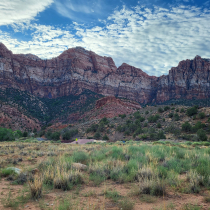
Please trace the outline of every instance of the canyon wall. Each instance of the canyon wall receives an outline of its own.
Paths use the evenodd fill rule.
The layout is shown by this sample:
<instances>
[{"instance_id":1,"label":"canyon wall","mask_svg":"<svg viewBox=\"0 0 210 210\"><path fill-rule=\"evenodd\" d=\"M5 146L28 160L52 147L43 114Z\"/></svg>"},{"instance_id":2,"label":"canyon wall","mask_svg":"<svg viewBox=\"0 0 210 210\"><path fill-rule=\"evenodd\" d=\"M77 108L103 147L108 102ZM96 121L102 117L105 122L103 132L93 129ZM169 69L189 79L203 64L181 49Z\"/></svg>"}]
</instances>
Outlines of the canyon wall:
<instances>
[{"instance_id":1,"label":"canyon wall","mask_svg":"<svg viewBox=\"0 0 210 210\"><path fill-rule=\"evenodd\" d=\"M55 98L72 94L80 94L83 90L87 89L106 96L117 96L133 100L142 103L147 103L154 102L159 103L176 98L188 98L186 99L196 98L201 99L209 97L210 93L209 89L210 81L209 75L210 69L210 60L197 56L192 60L181 61L177 67L173 67L169 72L169 75L158 77L148 75L140 69L134 67L124 63L117 68L112 58L100 56L91 51L88 51L81 47L72 48L65 51L57 57L49 60L43 60L32 54L14 54L10 51L0 42L0 88L3 89L12 87L24 91L28 91L32 94L40 97Z\"/></svg>"}]
</instances>

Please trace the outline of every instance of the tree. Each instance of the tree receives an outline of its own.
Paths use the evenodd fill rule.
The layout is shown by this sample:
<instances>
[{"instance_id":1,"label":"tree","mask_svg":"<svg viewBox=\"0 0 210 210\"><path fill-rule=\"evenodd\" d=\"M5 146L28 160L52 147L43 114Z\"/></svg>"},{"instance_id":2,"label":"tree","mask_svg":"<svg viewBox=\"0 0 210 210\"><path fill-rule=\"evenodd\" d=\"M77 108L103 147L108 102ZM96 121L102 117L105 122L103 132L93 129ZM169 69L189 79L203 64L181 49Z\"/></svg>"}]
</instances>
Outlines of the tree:
<instances>
[{"instance_id":1,"label":"tree","mask_svg":"<svg viewBox=\"0 0 210 210\"><path fill-rule=\"evenodd\" d=\"M94 136L95 139L100 139L101 135L99 132L96 132Z\"/></svg>"},{"instance_id":2,"label":"tree","mask_svg":"<svg viewBox=\"0 0 210 210\"><path fill-rule=\"evenodd\" d=\"M103 140L109 140L109 138L106 134L103 136Z\"/></svg>"},{"instance_id":3,"label":"tree","mask_svg":"<svg viewBox=\"0 0 210 210\"><path fill-rule=\"evenodd\" d=\"M199 129L197 132L198 139L201 141L207 141L207 137L205 131L203 129Z\"/></svg>"},{"instance_id":4,"label":"tree","mask_svg":"<svg viewBox=\"0 0 210 210\"><path fill-rule=\"evenodd\" d=\"M190 123L188 122L186 122L182 124L182 131L188 132L192 131L192 127Z\"/></svg>"},{"instance_id":5,"label":"tree","mask_svg":"<svg viewBox=\"0 0 210 210\"><path fill-rule=\"evenodd\" d=\"M186 116L192 116L196 114L197 114L198 110L197 111L197 106L193 106L195 107L192 107L188 109L187 110L186 114L188 115Z\"/></svg>"},{"instance_id":6,"label":"tree","mask_svg":"<svg viewBox=\"0 0 210 210\"><path fill-rule=\"evenodd\" d=\"M164 111L161 107L157 109L159 110L158 111L159 113L163 113Z\"/></svg>"}]
</instances>

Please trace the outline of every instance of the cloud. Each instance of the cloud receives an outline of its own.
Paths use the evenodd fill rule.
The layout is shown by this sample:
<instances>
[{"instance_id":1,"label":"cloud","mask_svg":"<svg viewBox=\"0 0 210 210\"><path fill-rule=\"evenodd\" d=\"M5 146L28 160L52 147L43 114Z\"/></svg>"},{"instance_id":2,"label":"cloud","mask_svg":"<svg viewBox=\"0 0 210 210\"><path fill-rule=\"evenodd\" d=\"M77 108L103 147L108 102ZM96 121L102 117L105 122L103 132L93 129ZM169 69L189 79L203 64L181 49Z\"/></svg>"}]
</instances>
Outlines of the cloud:
<instances>
[{"instance_id":1,"label":"cloud","mask_svg":"<svg viewBox=\"0 0 210 210\"><path fill-rule=\"evenodd\" d=\"M28 22L36 17L38 13L43 11L44 10L50 5L53 3L53 0L1 0L0 5L0 25L7 25L17 23L24 23Z\"/></svg>"},{"instance_id":2,"label":"cloud","mask_svg":"<svg viewBox=\"0 0 210 210\"><path fill-rule=\"evenodd\" d=\"M130 9L124 6L121 10L116 10L99 26L90 27L83 24L74 23L73 25L62 28L33 24L29 25L27 29L32 31L32 41L18 41L10 37L10 35L4 32L0 33L0 40L10 49L16 53L32 53L44 58L49 58L57 56L64 50L71 47L80 46L93 51L102 56L111 56L118 66L125 62L141 69L150 75L154 75L159 76L163 74L168 74L168 70L173 66L177 66L179 61L187 59L192 59L197 55L204 57L210 57L210 53L209 49L210 43L210 27L208 27L210 20L210 10L206 8L204 9L193 6L180 6L166 9L158 7L150 8L137 6Z\"/></svg>"},{"instance_id":3,"label":"cloud","mask_svg":"<svg viewBox=\"0 0 210 210\"><path fill-rule=\"evenodd\" d=\"M81 21L81 17L80 16L81 14L90 16L91 14L94 15L101 13L102 7L102 1L100 0L79 0L75 1L63 0L57 0L55 3L56 7L55 7L57 12L61 15L65 17L69 18L72 20ZM83 20L84 22L84 19Z\"/></svg>"}]
</instances>

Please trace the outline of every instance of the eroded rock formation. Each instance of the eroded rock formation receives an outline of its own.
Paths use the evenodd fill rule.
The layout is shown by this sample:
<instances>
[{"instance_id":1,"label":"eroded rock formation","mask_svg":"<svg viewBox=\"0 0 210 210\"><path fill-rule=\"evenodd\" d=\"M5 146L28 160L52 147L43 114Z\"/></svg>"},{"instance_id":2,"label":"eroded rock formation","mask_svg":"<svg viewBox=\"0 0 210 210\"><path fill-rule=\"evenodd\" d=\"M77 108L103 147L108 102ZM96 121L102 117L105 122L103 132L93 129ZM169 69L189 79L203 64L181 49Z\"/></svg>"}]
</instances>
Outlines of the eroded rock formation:
<instances>
[{"instance_id":1,"label":"eroded rock formation","mask_svg":"<svg viewBox=\"0 0 210 210\"><path fill-rule=\"evenodd\" d=\"M28 91L36 96L54 98L64 96L71 94L79 94L86 89L108 96L116 96L130 99L142 103L157 102L157 103L176 98L185 98L189 99L194 98L202 99L210 96L209 86L210 82L209 74L210 70L210 61L197 56L192 60L186 60L179 63L178 67L174 67L169 71L169 75L159 77L149 76L140 69L134 67L124 63L117 68L112 58L100 56L91 51L88 51L80 47L65 50L59 57L48 60L43 60L33 55L14 54L10 51L0 42L0 89L13 87L24 91Z\"/></svg>"}]
</instances>

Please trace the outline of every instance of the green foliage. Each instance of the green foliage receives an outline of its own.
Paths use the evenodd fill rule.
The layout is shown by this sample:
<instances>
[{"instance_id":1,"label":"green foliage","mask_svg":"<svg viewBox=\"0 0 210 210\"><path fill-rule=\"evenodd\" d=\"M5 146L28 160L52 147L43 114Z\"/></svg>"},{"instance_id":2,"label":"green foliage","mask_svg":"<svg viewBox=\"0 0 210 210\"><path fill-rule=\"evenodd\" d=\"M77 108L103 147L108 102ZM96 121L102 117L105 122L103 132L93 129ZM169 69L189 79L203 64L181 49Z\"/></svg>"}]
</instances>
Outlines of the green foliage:
<instances>
[{"instance_id":1,"label":"green foliage","mask_svg":"<svg viewBox=\"0 0 210 210\"><path fill-rule=\"evenodd\" d=\"M177 107L176 112L179 112L179 109Z\"/></svg>"},{"instance_id":2,"label":"green foliage","mask_svg":"<svg viewBox=\"0 0 210 210\"><path fill-rule=\"evenodd\" d=\"M95 140L96 139L100 139L101 138L101 134L98 132L97 131L94 135Z\"/></svg>"},{"instance_id":3,"label":"green foliage","mask_svg":"<svg viewBox=\"0 0 210 210\"><path fill-rule=\"evenodd\" d=\"M192 107L188 109L187 110L186 114L188 115L186 116L192 116L196 114L197 114L198 111L196 106Z\"/></svg>"},{"instance_id":4,"label":"green foliage","mask_svg":"<svg viewBox=\"0 0 210 210\"><path fill-rule=\"evenodd\" d=\"M0 141L11 141L15 140L15 138L12 130L10 129L0 127Z\"/></svg>"},{"instance_id":5,"label":"green foliage","mask_svg":"<svg viewBox=\"0 0 210 210\"><path fill-rule=\"evenodd\" d=\"M109 122L107 118L105 117L101 119L100 122L101 123L105 124L105 125L109 124Z\"/></svg>"},{"instance_id":6,"label":"green foliage","mask_svg":"<svg viewBox=\"0 0 210 210\"><path fill-rule=\"evenodd\" d=\"M170 110L170 107L169 106L165 106L164 109L164 111Z\"/></svg>"},{"instance_id":7,"label":"green foliage","mask_svg":"<svg viewBox=\"0 0 210 210\"><path fill-rule=\"evenodd\" d=\"M83 163L83 164L87 162L89 157L88 158L88 154L82 151L77 151L73 153L73 161L79 163Z\"/></svg>"},{"instance_id":8,"label":"green foliage","mask_svg":"<svg viewBox=\"0 0 210 210\"><path fill-rule=\"evenodd\" d=\"M54 132L53 134L52 132L51 139L54 140L59 140L60 138L60 132Z\"/></svg>"},{"instance_id":9,"label":"green foliage","mask_svg":"<svg viewBox=\"0 0 210 210\"><path fill-rule=\"evenodd\" d=\"M176 113L174 115L174 119L175 121L179 121L180 119L179 115Z\"/></svg>"},{"instance_id":10,"label":"green foliage","mask_svg":"<svg viewBox=\"0 0 210 210\"><path fill-rule=\"evenodd\" d=\"M199 121L195 124L196 125L192 127L192 131L197 132L198 130L203 128L207 126Z\"/></svg>"},{"instance_id":11,"label":"green foliage","mask_svg":"<svg viewBox=\"0 0 210 210\"><path fill-rule=\"evenodd\" d=\"M198 139L201 141L207 141L207 137L205 131L203 129L199 129L197 132Z\"/></svg>"},{"instance_id":12,"label":"green foliage","mask_svg":"<svg viewBox=\"0 0 210 210\"><path fill-rule=\"evenodd\" d=\"M173 113L169 113L168 116L169 118L173 118L174 114Z\"/></svg>"},{"instance_id":13,"label":"green foliage","mask_svg":"<svg viewBox=\"0 0 210 210\"><path fill-rule=\"evenodd\" d=\"M180 113L184 113L185 112L183 107L182 109L181 107Z\"/></svg>"},{"instance_id":14,"label":"green foliage","mask_svg":"<svg viewBox=\"0 0 210 210\"><path fill-rule=\"evenodd\" d=\"M204 119L205 117L205 113L202 112L198 114L198 115L200 119Z\"/></svg>"},{"instance_id":15,"label":"green foliage","mask_svg":"<svg viewBox=\"0 0 210 210\"><path fill-rule=\"evenodd\" d=\"M23 137L28 137L28 132L26 131L23 132Z\"/></svg>"},{"instance_id":16,"label":"green foliage","mask_svg":"<svg viewBox=\"0 0 210 210\"><path fill-rule=\"evenodd\" d=\"M109 140L109 137L105 134L102 139L105 140Z\"/></svg>"},{"instance_id":17,"label":"green foliage","mask_svg":"<svg viewBox=\"0 0 210 210\"><path fill-rule=\"evenodd\" d=\"M160 123L157 123L157 128L161 128L162 127Z\"/></svg>"},{"instance_id":18,"label":"green foliage","mask_svg":"<svg viewBox=\"0 0 210 210\"><path fill-rule=\"evenodd\" d=\"M5 168L7 169L3 169L0 171L0 175L3 177L6 177L10 175L14 174L14 170L10 168Z\"/></svg>"},{"instance_id":19,"label":"green foliage","mask_svg":"<svg viewBox=\"0 0 210 210\"><path fill-rule=\"evenodd\" d=\"M145 113L146 115L149 114L149 111L146 111Z\"/></svg>"},{"instance_id":20,"label":"green foliage","mask_svg":"<svg viewBox=\"0 0 210 210\"><path fill-rule=\"evenodd\" d=\"M155 115L153 115L149 116L148 121L149 123L153 123L157 122L157 120L161 117L157 114Z\"/></svg>"},{"instance_id":21,"label":"green foliage","mask_svg":"<svg viewBox=\"0 0 210 210\"><path fill-rule=\"evenodd\" d=\"M159 131L157 135L157 139L166 139L166 137L163 131Z\"/></svg>"},{"instance_id":22,"label":"green foliage","mask_svg":"<svg viewBox=\"0 0 210 210\"><path fill-rule=\"evenodd\" d=\"M96 132L99 126L98 124L92 124L91 127L86 130L87 133L92 132Z\"/></svg>"},{"instance_id":23,"label":"green foliage","mask_svg":"<svg viewBox=\"0 0 210 210\"><path fill-rule=\"evenodd\" d=\"M74 129L76 130L65 130L63 134L62 133L62 138L63 140L67 140L72 139L72 137L78 134L78 129Z\"/></svg>"},{"instance_id":24,"label":"green foliage","mask_svg":"<svg viewBox=\"0 0 210 210\"><path fill-rule=\"evenodd\" d=\"M120 116L123 120L126 116L126 114L122 114L122 116L120 113L119 118Z\"/></svg>"},{"instance_id":25,"label":"green foliage","mask_svg":"<svg viewBox=\"0 0 210 210\"><path fill-rule=\"evenodd\" d=\"M186 122L182 124L182 131L189 132L193 131L192 130L192 127L190 123L188 122Z\"/></svg>"},{"instance_id":26,"label":"green foliage","mask_svg":"<svg viewBox=\"0 0 210 210\"><path fill-rule=\"evenodd\" d=\"M159 113L163 113L164 111L161 107L157 109L159 110L158 111Z\"/></svg>"}]
</instances>

